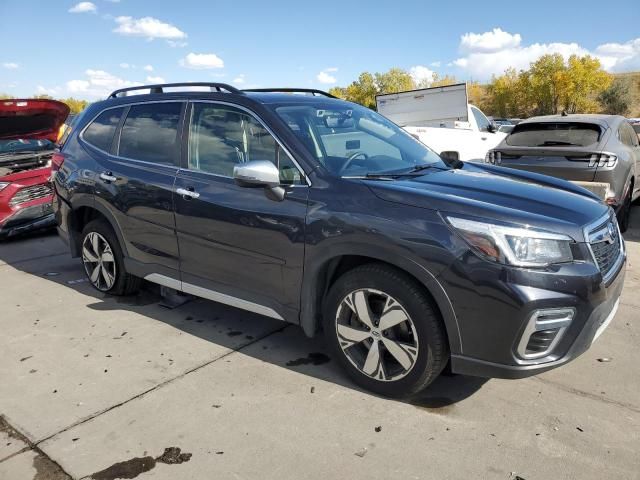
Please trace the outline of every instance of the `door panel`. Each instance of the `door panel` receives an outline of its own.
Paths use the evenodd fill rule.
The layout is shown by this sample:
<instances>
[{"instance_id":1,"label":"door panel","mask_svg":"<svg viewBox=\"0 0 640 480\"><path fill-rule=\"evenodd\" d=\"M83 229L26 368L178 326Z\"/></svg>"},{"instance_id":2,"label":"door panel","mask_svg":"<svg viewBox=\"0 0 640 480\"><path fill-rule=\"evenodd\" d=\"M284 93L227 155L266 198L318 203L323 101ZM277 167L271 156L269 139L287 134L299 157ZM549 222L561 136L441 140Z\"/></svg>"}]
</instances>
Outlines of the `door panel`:
<instances>
[{"instance_id":1,"label":"door panel","mask_svg":"<svg viewBox=\"0 0 640 480\"><path fill-rule=\"evenodd\" d=\"M299 290L302 279L304 251L304 226L307 204L307 187L289 187L285 199L280 201L269 199L262 188L248 188L237 186L232 179L193 171L182 170L178 173L175 188L191 189L199 194L198 199L175 194L176 214L176 226L181 255L181 267L182 281L252 301L273 308L287 318L295 314L299 307ZM281 306L289 311L282 312Z\"/></svg>"},{"instance_id":2,"label":"door panel","mask_svg":"<svg viewBox=\"0 0 640 480\"><path fill-rule=\"evenodd\" d=\"M302 173L287 154L282 146L255 116L238 107L214 102L194 102L190 107L188 116L187 157L182 163L187 167L178 171L174 196L177 238L179 244L181 277L183 284L191 284L271 308L287 320L296 321L299 308L299 291L302 278L305 240L304 235L308 188L302 181ZM232 178L234 166L254 160L268 160L279 166L282 180L287 192L283 201L278 201L261 187L239 187Z\"/></svg>"},{"instance_id":3,"label":"door panel","mask_svg":"<svg viewBox=\"0 0 640 480\"><path fill-rule=\"evenodd\" d=\"M134 261L132 267L138 275L155 272L179 278L179 254L175 228L173 192L180 156L180 121L184 102L160 102L132 105L128 110L116 140L116 156L101 157L96 188L97 198L112 209L124 237L127 256Z\"/></svg>"}]
</instances>

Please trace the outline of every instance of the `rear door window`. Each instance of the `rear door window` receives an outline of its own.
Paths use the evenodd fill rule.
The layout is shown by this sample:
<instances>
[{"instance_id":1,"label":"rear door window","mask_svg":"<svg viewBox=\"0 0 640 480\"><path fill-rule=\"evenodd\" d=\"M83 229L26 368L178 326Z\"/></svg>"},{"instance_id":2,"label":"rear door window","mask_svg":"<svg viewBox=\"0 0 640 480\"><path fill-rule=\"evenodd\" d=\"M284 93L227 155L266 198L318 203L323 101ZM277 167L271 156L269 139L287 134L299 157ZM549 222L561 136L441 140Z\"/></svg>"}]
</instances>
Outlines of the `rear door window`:
<instances>
[{"instance_id":1,"label":"rear door window","mask_svg":"<svg viewBox=\"0 0 640 480\"><path fill-rule=\"evenodd\" d=\"M595 124L576 122L546 122L542 123L529 123L517 125L512 132L506 139L506 143L512 146L535 147L543 147L547 146L556 147L565 147L577 146L584 147L597 144L600 138L601 130L599 126Z\"/></svg>"},{"instance_id":2,"label":"rear door window","mask_svg":"<svg viewBox=\"0 0 640 480\"><path fill-rule=\"evenodd\" d=\"M113 139L115 132L125 108L115 108L106 110L99 115L86 129L82 135L82 139L88 143L106 152L110 152ZM68 127L67 130L71 130L72 127Z\"/></svg>"},{"instance_id":3,"label":"rear door window","mask_svg":"<svg viewBox=\"0 0 640 480\"><path fill-rule=\"evenodd\" d=\"M120 136L118 155L122 157L154 163L169 165L177 164L178 150L178 134L182 103L178 102L165 102L161 103L151 103L131 106L124 122Z\"/></svg>"}]
</instances>

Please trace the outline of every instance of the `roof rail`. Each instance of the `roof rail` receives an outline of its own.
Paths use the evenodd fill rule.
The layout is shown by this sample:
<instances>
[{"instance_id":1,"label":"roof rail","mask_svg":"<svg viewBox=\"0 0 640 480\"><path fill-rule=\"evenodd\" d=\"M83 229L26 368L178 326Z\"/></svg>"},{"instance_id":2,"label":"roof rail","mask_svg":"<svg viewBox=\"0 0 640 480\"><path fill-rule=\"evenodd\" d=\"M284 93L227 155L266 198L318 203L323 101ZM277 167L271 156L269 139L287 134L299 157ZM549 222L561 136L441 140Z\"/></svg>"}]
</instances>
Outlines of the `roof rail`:
<instances>
[{"instance_id":1,"label":"roof rail","mask_svg":"<svg viewBox=\"0 0 640 480\"><path fill-rule=\"evenodd\" d=\"M338 98L329 93L318 89L296 88L254 88L252 89L243 89L242 92L271 92L294 93L304 93L309 94L314 96L319 95L325 96L331 98Z\"/></svg>"},{"instance_id":2,"label":"roof rail","mask_svg":"<svg viewBox=\"0 0 640 480\"><path fill-rule=\"evenodd\" d=\"M119 89L112 92L108 98L116 98L127 92L139 90L149 90L150 95L151 94L163 93L163 88L178 87L210 87L211 91L221 92L225 90L230 93L240 94L243 92L232 86L224 83L208 82L184 82L182 83L169 83L165 84L143 85Z\"/></svg>"}]
</instances>

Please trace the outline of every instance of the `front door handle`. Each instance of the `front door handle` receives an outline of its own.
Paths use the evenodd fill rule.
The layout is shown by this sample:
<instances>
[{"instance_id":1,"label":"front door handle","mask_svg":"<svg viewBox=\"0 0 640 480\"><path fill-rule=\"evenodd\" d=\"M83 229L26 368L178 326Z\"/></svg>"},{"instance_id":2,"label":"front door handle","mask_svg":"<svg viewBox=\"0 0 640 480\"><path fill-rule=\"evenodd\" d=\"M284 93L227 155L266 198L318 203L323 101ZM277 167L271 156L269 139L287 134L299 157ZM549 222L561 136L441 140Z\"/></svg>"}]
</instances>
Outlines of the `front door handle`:
<instances>
[{"instance_id":1,"label":"front door handle","mask_svg":"<svg viewBox=\"0 0 640 480\"><path fill-rule=\"evenodd\" d=\"M187 189L183 188L177 188L176 191L177 194L182 196L186 199L197 199L200 195L200 194L194 191L193 187L188 187Z\"/></svg>"},{"instance_id":2,"label":"front door handle","mask_svg":"<svg viewBox=\"0 0 640 480\"><path fill-rule=\"evenodd\" d=\"M104 172L100 174L100 178L104 181L108 183L117 181L117 177L113 176L111 172Z\"/></svg>"}]
</instances>

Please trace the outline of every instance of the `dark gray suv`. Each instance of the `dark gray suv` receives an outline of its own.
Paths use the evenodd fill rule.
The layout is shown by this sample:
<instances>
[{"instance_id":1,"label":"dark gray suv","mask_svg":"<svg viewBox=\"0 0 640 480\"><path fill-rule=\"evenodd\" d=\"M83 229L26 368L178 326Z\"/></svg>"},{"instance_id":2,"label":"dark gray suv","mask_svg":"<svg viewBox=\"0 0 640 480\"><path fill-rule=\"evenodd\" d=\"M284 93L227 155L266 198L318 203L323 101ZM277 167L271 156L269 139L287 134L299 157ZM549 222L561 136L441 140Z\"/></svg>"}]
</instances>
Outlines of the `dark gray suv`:
<instances>
[{"instance_id":1,"label":"dark gray suv","mask_svg":"<svg viewBox=\"0 0 640 480\"><path fill-rule=\"evenodd\" d=\"M135 293L142 279L301 326L309 337L323 330L334 358L358 384L387 396L406 396L428 386L449 363L452 372L491 377L520 378L560 366L584 352L614 317L625 277L625 247L613 211L594 195L571 183L534 173L444 159L375 112L315 90L241 91L225 84L205 84L211 92L174 91L186 85L159 85L116 91L109 99L88 106L53 161L56 218L73 256L81 258L90 282L100 291L116 295Z\"/></svg>"}]
</instances>

